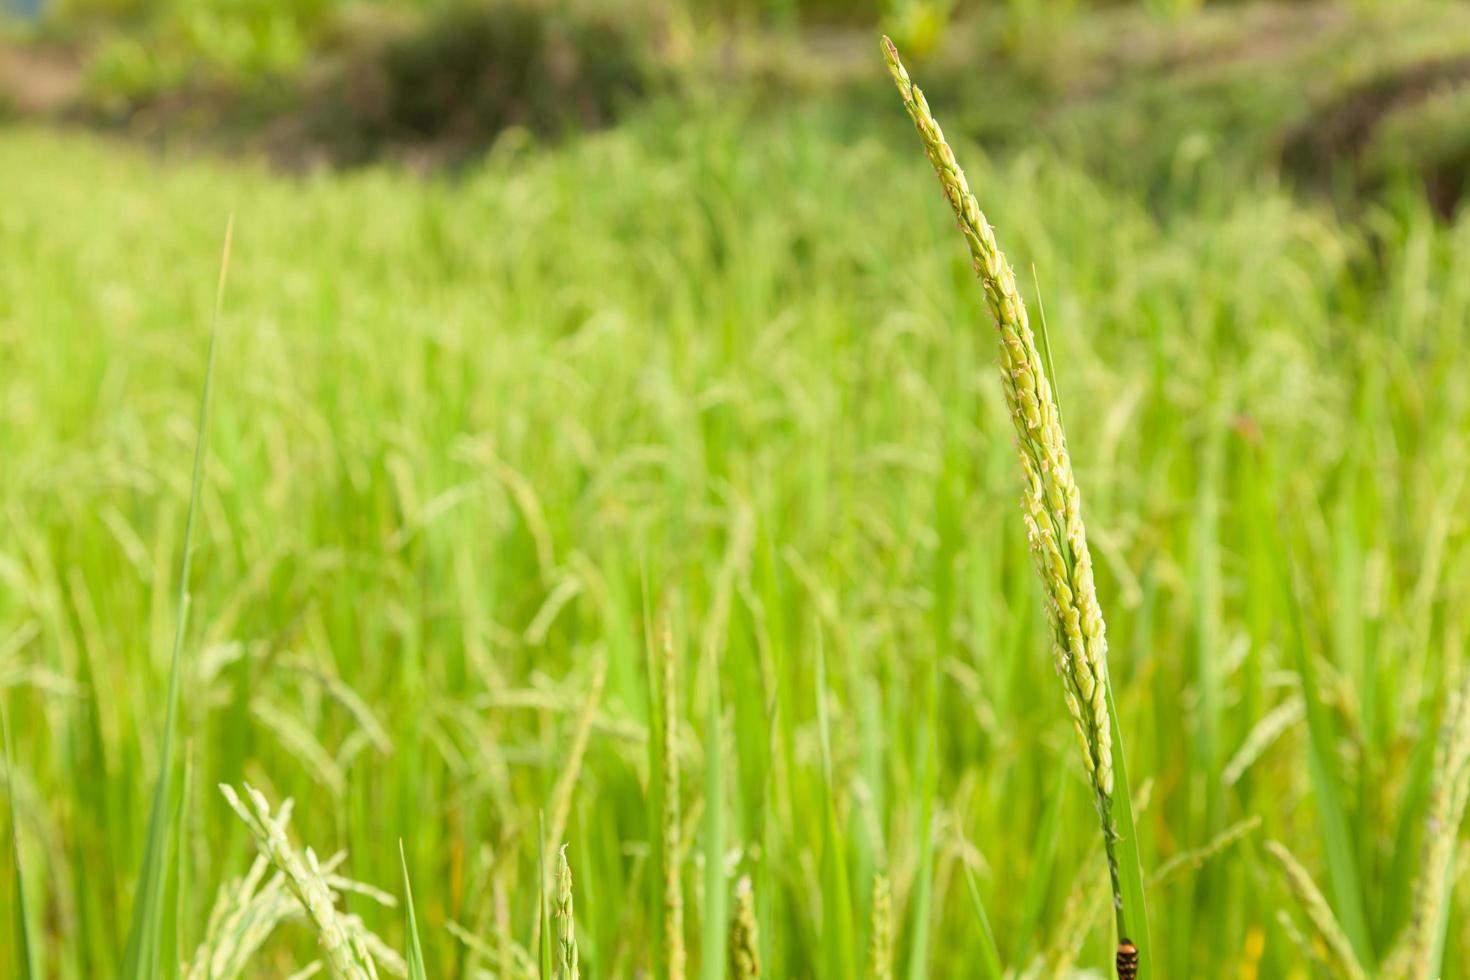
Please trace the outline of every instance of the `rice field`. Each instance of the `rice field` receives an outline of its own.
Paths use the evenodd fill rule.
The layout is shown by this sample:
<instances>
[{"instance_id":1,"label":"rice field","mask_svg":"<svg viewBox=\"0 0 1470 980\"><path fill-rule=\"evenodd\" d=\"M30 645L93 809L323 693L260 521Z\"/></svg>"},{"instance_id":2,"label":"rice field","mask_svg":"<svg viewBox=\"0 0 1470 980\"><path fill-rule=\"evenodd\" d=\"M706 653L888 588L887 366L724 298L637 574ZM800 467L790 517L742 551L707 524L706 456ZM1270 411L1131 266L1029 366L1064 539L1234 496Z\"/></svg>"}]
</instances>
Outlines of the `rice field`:
<instances>
[{"instance_id":1,"label":"rice field","mask_svg":"<svg viewBox=\"0 0 1470 980\"><path fill-rule=\"evenodd\" d=\"M0 692L9 730L0 975L246 977L391 973L438 977L868 977L1113 976L1118 945L1091 764L1077 746L1021 507L1022 476L987 298L897 94L882 113L744 99L653 105L616 129L543 147L507 138L468 173L429 181L390 168L289 177L246 162L167 155L75 132L0 129ZM1470 778L1470 524L1465 485L1470 455L1470 219L1442 220L1410 186L1343 210L1199 154L1143 196L1042 145L998 157L960 137L954 148L1043 337L1086 524L1127 777L1109 792L1131 809L1148 918L1143 977L1464 976L1470 969L1470 861L1456 845ZM210 385L206 386L222 246L234 216ZM174 642L180 622L175 735L165 746ZM192 491L201 395L208 390L207 447ZM192 566L179 582L192 509Z\"/></svg>"}]
</instances>

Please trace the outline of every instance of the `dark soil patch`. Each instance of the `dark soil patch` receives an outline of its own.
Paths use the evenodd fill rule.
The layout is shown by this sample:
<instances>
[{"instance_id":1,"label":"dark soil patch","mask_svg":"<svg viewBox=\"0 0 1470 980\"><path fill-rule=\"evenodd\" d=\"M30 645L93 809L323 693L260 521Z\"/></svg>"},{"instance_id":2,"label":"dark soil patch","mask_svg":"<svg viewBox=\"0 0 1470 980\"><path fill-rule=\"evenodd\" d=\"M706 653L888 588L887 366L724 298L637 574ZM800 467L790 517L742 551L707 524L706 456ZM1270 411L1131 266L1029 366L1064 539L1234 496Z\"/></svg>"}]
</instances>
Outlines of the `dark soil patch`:
<instances>
[{"instance_id":1,"label":"dark soil patch","mask_svg":"<svg viewBox=\"0 0 1470 980\"><path fill-rule=\"evenodd\" d=\"M1341 91L1324 101L1286 135L1282 151L1283 168L1297 177L1323 186L1346 176L1360 186L1380 181L1385 175L1367 164L1365 158L1383 127L1395 114L1414 108L1426 100L1470 84L1470 54L1407 65ZM1470 185L1470 157L1428 153L1416 154L1414 147L1402 147L1399 156L1417 170L1438 212L1450 215Z\"/></svg>"}]
</instances>

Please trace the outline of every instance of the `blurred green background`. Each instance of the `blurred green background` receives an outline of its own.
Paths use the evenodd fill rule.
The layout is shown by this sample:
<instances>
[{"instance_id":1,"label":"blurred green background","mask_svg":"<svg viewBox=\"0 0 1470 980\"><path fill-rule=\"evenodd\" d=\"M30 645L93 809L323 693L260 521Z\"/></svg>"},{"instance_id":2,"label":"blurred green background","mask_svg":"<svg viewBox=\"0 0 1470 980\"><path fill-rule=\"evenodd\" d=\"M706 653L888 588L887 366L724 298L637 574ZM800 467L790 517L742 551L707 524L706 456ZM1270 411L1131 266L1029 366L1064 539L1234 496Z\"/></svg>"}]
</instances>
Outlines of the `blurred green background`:
<instances>
[{"instance_id":1,"label":"blurred green background","mask_svg":"<svg viewBox=\"0 0 1470 980\"><path fill-rule=\"evenodd\" d=\"M245 780L297 803L294 834L324 855L346 847L348 874L391 891L403 839L432 977L523 976L492 952L530 944L538 894L538 818L570 764L577 779L567 827L585 976L662 976L657 794L646 648L665 609L682 651L679 726L688 850L681 858L694 967L705 957L706 853L754 880L767 975L838 978L863 973L875 872L893 878L899 976L984 977L985 914L1013 976L1110 976L1113 945L1097 829L1061 700L1016 500L1019 481L981 292L877 51L878 32L891 32L950 135L1029 299L1043 302L1093 546L1146 862L1158 976L1332 976L1261 843L1281 839L1313 873L1371 976L1409 922L1429 809L1435 726L1464 669L1470 626L1470 385L1470 5L1456 2L1147 3L777 0L425 3L12 0L0 37L0 689L14 733L3 828L18 837L29 902L17 909L8 847L0 920L25 913L48 977L116 976L122 958L158 755L193 431L223 226L236 215L186 654L164 975L194 957L220 884L248 867L252 844L213 786ZM307 929L275 933L246 976L287 976L317 955ZM1324 806L1308 764L1307 704L1327 719L1325 767L1341 806ZM1448 920L1442 975L1470 970L1470 916ZM351 895L350 908L401 950L402 915ZM598 669L607 670L584 761L568 758ZM723 836L706 819L709 759L722 758ZM1456 910L1470 898L1465 858L1449 874ZM1334 811L1351 853L1327 854ZM21 969L7 930L0 976Z\"/></svg>"}]
</instances>

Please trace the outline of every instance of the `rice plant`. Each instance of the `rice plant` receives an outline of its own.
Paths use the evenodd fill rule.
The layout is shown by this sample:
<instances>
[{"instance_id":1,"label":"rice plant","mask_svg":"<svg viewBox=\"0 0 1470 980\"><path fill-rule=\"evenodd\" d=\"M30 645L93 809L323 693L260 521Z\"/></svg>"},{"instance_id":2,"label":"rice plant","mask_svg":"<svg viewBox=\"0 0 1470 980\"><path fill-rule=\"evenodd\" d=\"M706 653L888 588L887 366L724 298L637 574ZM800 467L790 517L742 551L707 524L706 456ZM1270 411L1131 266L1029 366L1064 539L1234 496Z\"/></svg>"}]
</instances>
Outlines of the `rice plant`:
<instances>
[{"instance_id":1,"label":"rice plant","mask_svg":"<svg viewBox=\"0 0 1470 980\"><path fill-rule=\"evenodd\" d=\"M1470 962L1463 792L1470 541L1465 515L1470 227L1406 183L1338 206L1285 179L1273 159L1247 168L1235 142L1268 143L1287 87L1302 99L1399 55L1457 57L1465 14L1442 4L1361 12L1222 6L1172 25L1081 12L1035 50L957 22L906 87L947 182L943 208L868 41L791 32L805 83L773 73L658 94L595 134L509 135L450 181L391 167L291 175L214 154L167 152L29 124L0 126L0 689L12 756L0 790L0 976L209 978L361 974L542 980L569 963L585 977L824 976L956 980L1115 972L1127 937L1146 977L1460 977ZM207 354L219 286L221 227L238 212L212 374ZM1141 57L1152 66L1148 86L1092 87ZM1217 115L1198 112L1218 72L1241 81ZM1299 43L1320 55L1309 78L1283 67ZM1149 930L1129 898L1134 844ZM576 906L561 916L563 844ZM232 786L244 818L203 786Z\"/></svg>"},{"instance_id":2,"label":"rice plant","mask_svg":"<svg viewBox=\"0 0 1470 980\"><path fill-rule=\"evenodd\" d=\"M730 959L728 976L735 980L753 980L761 975L759 948L759 931L755 908L754 890L749 876L743 876L737 883L735 891L735 910L730 923L728 946Z\"/></svg>"},{"instance_id":3,"label":"rice plant","mask_svg":"<svg viewBox=\"0 0 1470 980\"><path fill-rule=\"evenodd\" d=\"M553 980L578 980L580 975L574 911L572 875L566 854L567 847L563 845L558 852L555 876L555 894L552 918L555 925L555 946L553 952Z\"/></svg>"},{"instance_id":4,"label":"rice plant","mask_svg":"<svg viewBox=\"0 0 1470 980\"><path fill-rule=\"evenodd\" d=\"M366 928L361 920L338 909L337 899L344 886L341 880L330 877L327 864L320 862L310 846L299 852L290 844L286 831L294 804L288 799L275 813L262 793L247 784L243 798L231 786L219 786L227 802L251 832L261 853L283 878L284 885L301 908L316 935L329 975L342 980L377 980L379 961L397 976L407 973L402 958ZM349 886L350 890L363 891L386 905L394 904L392 898L373 889Z\"/></svg>"},{"instance_id":5,"label":"rice plant","mask_svg":"<svg viewBox=\"0 0 1470 980\"><path fill-rule=\"evenodd\" d=\"M1092 787L1105 848L1120 943L1132 932L1143 951L1150 949L1136 834L1132 818L1120 736L1114 726L1105 629L1097 598L1091 557L1081 516L1080 495L1073 474L1057 401L1010 264L1006 261L921 90L912 83L891 40L883 38L883 50L888 66L966 241L1000 337L1002 386L1015 428L1025 491L1021 502L1028 540L1047 596L1055 667L1064 684L1063 696Z\"/></svg>"},{"instance_id":6,"label":"rice plant","mask_svg":"<svg viewBox=\"0 0 1470 980\"><path fill-rule=\"evenodd\" d=\"M427 980L427 971L418 928L416 911L414 905L407 867L407 862L402 843L400 840L400 861L403 871L404 903L406 919L405 929L407 936L408 949L407 954L407 972L408 980Z\"/></svg>"},{"instance_id":7,"label":"rice plant","mask_svg":"<svg viewBox=\"0 0 1470 980\"><path fill-rule=\"evenodd\" d=\"M210 399L221 314L233 238L233 215L226 226L215 296L214 310L194 438L193 462L179 567L172 648L156 778L122 970L125 980L146 980L158 971L164 925L164 902L168 862L168 823L173 805L174 752L173 747L179 707L183 654L191 602L190 583L195 528L203 482L208 430Z\"/></svg>"},{"instance_id":8,"label":"rice plant","mask_svg":"<svg viewBox=\"0 0 1470 980\"><path fill-rule=\"evenodd\" d=\"M656 770L661 776L662 807L659 838L661 848L659 866L662 873L663 961L669 980L684 980L687 954L684 943L683 896L680 869L682 853L681 840L680 766L676 742L679 716L677 654L671 626L666 615L659 631L658 680L655 752Z\"/></svg>"},{"instance_id":9,"label":"rice plant","mask_svg":"<svg viewBox=\"0 0 1470 980\"><path fill-rule=\"evenodd\" d=\"M870 931L870 948L868 958L868 975L871 980L893 980L893 931L891 886L886 875L880 873L874 877L873 886Z\"/></svg>"}]
</instances>

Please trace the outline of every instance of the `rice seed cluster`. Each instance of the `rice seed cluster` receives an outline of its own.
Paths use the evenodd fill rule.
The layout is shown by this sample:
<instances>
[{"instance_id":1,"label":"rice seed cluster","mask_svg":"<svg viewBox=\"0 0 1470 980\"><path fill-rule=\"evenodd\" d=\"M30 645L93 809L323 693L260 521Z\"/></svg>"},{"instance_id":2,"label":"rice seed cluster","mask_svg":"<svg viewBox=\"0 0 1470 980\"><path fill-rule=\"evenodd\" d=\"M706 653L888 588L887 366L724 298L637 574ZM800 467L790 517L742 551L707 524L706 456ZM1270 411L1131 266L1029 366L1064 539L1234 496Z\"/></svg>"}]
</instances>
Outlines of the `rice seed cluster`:
<instances>
[{"instance_id":1,"label":"rice seed cluster","mask_svg":"<svg viewBox=\"0 0 1470 980\"><path fill-rule=\"evenodd\" d=\"M1023 511L1029 543L1046 591L1046 605L1052 627L1055 665L1064 682L1064 697L1091 784L1105 835L1116 907L1122 908L1111 811L1113 789L1112 724L1107 702L1107 645L1081 513L1079 492L1070 463L1059 408L1010 265L996 244L994 232L981 210L921 90L912 83L891 41L884 39L883 47L888 67L964 236L998 330L1003 391L1016 430L1018 453L1024 478Z\"/></svg>"},{"instance_id":2,"label":"rice seed cluster","mask_svg":"<svg viewBox=\"0 0 1470 980\"><path fill-rule=\"evenodd\" d=\"M1350 941L1343 931L1325 898L1318 889L1307 871L1284 845L1272 839L1264 844L1265 850L1277 861L1290 891L1307 918L1312 930L1315 950L1331 968L1334 975L1351 980L1363 980L1366 976L1353 951Z\"/></svg>"},{"instance_id":3,"label":"rice seed cluster","mask_svg":"<svg viewBox=\"0 0 1470 980\"><path fill-rule=\"evenodd\" d=\"M1435 749L1433 777L1426 812L1426 829L1409 922L1375 974L1394 980L1434 980L1442 974L1442 940L1449 915L1450 877L1457 866L1455 850L1458 832L1470 800L1470 674L1449 694ZM1323 962L1333 975L1356 979L1367 975L1333 911L1305 869L1282 843L1269 840L1264 847L1278 863L1286 884L1311 929L1311 937L1301 936L1295 940L1305 953ZM1292 919L1283 909L1279 918L1290 935L1300 935Z\"/></svg>"},{"instance_id":4,"label":"rice seed cluster","mask_svg":"<svg viewBox=\"0 0 1470 980\"><path fill-rule=\"evenodd\" d=\"M401 958L366 929L359 918L337 911L336 900L337 890L357 890L389 905L393 899L373 889L355 885L330 877L331 861L324 866L309 847L299 854L290 843L286 831L293 803L288 799L277 814L273 814L269 802L258 790L246 784L244 800L232 787L223 784L219 787L226 800L250 830L260 852L283 877L285 886L301 906L316 933L329 974L341 980L378 980L376 961L382 961L390 972L402 976L406 968Z\"/></svg>"},{"instance_id":5,"label":"rice seed cluster","mask_svg":"<svg viewBox=\"0 0 1470 980\"><path fill-rule=\"evenodd\" d=\"M887 875L880 873L874 877L872 902L869 976L874 980L892 980L893 938L891 885Z\"/></svg>"},{"instance_id":6,"label":"rice seed cluster","mask_svg":"<svg viewBox=\"0 0 1470 980\"><path fill-rule=\"evenodd\" d=\"M753 980L761 976L761 971L758 948L759 938L753 887L749 876L742 876L737 883L735 891L736 907L731 922L729 941L730 975L735 980Z\"/></svg>"},{"instance_id":7,"label":"rice seed cluster","mask_svg":"<svg viewBox=\"0 0 1470 980\"><path fill-rule=\"evenodd\" d=\"M278 871L266 879L271 864L263 855L256 858L246 875L230 880L221 886L206 925L205 936L192 961L183 968L183 980L230 980L243 972L250 958L263 944L278 924L301 912L297 901L286 889L284 876ZM335 862L329 860L323 869L330 871Z\"/></svg>"},{"instance_id":8,"label":"rice seed cluster","mask_svg":"<svg viewBox=\"0 0 1470 980\"><path fill-rule=\"evenodd\" d=\"M1458 832L1470 800L1470 673L1459 688L1450 693L1436 746L1434 776L1428 805L1419 876L1416 883L1412 916L1402 940L1384 969L1384 976L1429 980L1439 974L1441 953L1437 940L1443 935L1451 889L1450 877L1457 865L1455 852Z\"/></svg>"},{"instance_id":9,"label":"rice seed cluster","mask_svg":"<svg viewBox=\"0 0 1470 980\"><path fill-rule=\"evenodd\" d=\"M568 846L564 845L559 850L558 863L555 875L555 898L552 912L556 945L554 968L554 980L579 980L579 959L575 931L572 875L566 853Z\"/></svg>"}]
</instances>

